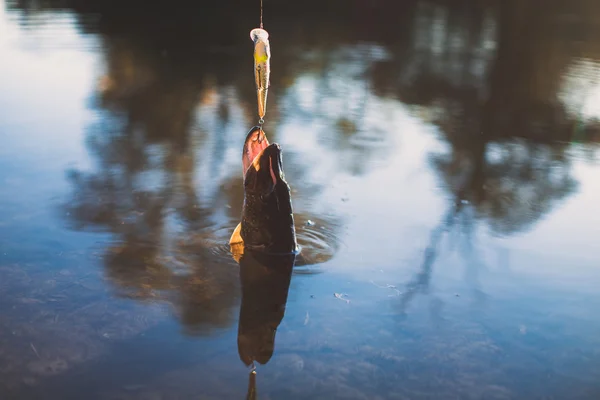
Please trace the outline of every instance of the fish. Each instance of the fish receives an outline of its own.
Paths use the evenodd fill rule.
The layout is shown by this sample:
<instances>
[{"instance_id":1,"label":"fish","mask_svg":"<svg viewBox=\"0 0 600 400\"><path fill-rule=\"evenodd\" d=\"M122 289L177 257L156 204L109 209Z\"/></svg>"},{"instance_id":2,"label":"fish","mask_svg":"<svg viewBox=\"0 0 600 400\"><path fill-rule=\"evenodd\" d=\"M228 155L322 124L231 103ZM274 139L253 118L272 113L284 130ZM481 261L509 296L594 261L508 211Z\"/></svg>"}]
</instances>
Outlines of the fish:
<instances>
[{"instance_id":1,"label":"fish","mask_svg":"<svg viewBox=\"0 0 600 400\"><path fill-rule=\"evenodd\" d=\"M255 82L257 94L258 106L258 114L261 121L262 121L266 113L267 97L268 89L270 85L270 58L271 56L269 40L268 41L269 35L267 31L261 28L255 28L250 33L251 40L254 42L254 68Z\"/></svg>"},{"instance_id":2,"label":"fish","mask_svg":"<svg viewBox=\"0 0 600 400\"><path fill-rule=\"evenodd\" d=\"M282 152L281 147L276 143L270 144L261 126L254 126L247 135L242 150L242 158L244 197L242 210L241 221L234 230L229 242L234 259L238 260L245 250L259 251L271 254L297 254L298 250L290 187L286 181L283 169Z\"/></svg>"}]
</instances>

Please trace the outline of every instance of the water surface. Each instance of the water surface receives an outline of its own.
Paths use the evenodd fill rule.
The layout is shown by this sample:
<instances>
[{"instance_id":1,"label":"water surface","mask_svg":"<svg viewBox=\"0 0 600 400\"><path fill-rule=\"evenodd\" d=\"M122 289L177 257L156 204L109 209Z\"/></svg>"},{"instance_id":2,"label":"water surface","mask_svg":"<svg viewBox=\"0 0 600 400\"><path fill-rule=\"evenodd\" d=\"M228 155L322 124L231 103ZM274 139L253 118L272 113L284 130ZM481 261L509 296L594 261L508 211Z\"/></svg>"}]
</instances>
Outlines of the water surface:
<instances>
[{"instance_id":1,"label":"water surface","mask_svg":"<svg viewBox=\"0 0 600 400\"><path fill-rule=\"evenodd\" d=\"M257 301L259 313L240 319L243 281L226 244L240 217L243 195L240 154L245 134L257 122L249 33L258 21L256 5L232 1L207 6L192 2L27 1L7 0L0 8L0 393L2 399L241 399L247 395L250 368L242 361L247 347L262 347L268 356L257 368L256 389L259 399L597 399L600 395L600 248L600 178L600 7L595 1L445 1L265 2L265 26L271 34L273 71L265 132L283 148L284 167L292 192L301 256L290 281L264 279L244 302ZM274 340L258 335L238 345L238 334L250 325L277 330ZM272 291L286 306L283 318L261 302L260 291Z\"/></svg>"}]
</instances>

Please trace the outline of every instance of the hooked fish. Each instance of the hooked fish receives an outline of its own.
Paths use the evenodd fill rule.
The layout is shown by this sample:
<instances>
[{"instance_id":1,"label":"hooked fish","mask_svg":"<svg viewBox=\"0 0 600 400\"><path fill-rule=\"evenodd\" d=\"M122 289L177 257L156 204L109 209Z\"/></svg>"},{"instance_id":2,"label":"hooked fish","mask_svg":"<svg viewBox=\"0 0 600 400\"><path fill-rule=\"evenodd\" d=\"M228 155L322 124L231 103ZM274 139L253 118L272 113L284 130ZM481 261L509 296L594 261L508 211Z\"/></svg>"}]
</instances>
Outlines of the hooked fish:
<instances>
[{"instance_id":1,"label":"hooked fish","mask_svg":"<svg viewBox=\"0 0 600 400\"><path fill-rule=\"evenodd\" d=\"M297 244L291 197L291 190L285 179L283 169L281 148L277 143L269 144L265 134L261 127L255 126L250 131L247 136L243 147L242 156L244 187L244 201L241 221L231 236L230 243L235 258L236 248L255 250L273 254L285 254L296 253L298 248Z\"/></svg>"},{"instance_id":2,"label":"hooked fish","mask_svg":"<svg viewBox=\"0 0 600 400\"><path fill-rule=\"evenodd\" d=\"M268 41L269 35L267 31L261 28L255 28L250 33L251 40L254 42L254 70L258 104L258 114L261 121L262 121L266 113L267 94L270 83L270 56L271 58L269 39Z\"/></svg>"}]
</instances>

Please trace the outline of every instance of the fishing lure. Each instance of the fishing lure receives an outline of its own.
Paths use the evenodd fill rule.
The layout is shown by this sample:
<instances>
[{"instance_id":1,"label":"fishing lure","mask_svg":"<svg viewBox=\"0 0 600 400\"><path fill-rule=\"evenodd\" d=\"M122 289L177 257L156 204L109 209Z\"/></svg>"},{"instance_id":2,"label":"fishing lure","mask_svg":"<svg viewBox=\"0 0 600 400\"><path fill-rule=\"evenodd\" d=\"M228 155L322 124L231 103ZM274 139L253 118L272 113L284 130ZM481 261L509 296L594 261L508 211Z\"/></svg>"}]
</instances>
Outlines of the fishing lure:
<instances>
[{"instance_id":1,"label":"fishing lure","mask_svg":"<svg viewBox=\"0 0 600 400\"><path fill-rule=\"evenodd\" d=\"M250 33L250 37L254 43L254 67L255 81L257 93L259 122L262 126L266 112L267 94L270 83L270 57L271 57L268 32L261 27L253 29Z\"/></svg>"}]
</instances>

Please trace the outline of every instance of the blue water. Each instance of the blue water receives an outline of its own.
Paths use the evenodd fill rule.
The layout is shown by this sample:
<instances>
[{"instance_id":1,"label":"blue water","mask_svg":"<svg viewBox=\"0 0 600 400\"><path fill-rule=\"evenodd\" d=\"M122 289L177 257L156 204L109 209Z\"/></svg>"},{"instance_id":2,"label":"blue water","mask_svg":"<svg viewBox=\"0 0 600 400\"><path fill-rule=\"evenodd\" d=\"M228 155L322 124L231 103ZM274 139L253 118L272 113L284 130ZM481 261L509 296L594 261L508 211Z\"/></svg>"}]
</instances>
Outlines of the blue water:
<instances>
[{"instance_id":1,"label":"blue water","mask_svg":"<svg viewBox=\"0 0 600 400\"><path fill-rule=\"evenodd\" d=\"M302 259L291 278L283 321L269 321L276 332L273 355L265 365L257 364L256 391L259 399L596 399L600 397L600 250L596 245L600 232L600 53L596 44L600 9L594 2L579 0L567 5L507 2L486 6L474 1L355 2L347 6L331 0L320 4L264 4L273 55L265 134L282 146L285 175L290 185ZM248 33L256 19L256 7L232 1L207 9L186 1L165 5L50 0L46 2L7 1L0 8L0 395L10 399L234 399L247 396L250 370L238 356L238 328L241 298L239 267L229 255L228 240L239 219L243 198L240 152L246 132L257 122Z\"/></svg>"}]
</instances>

